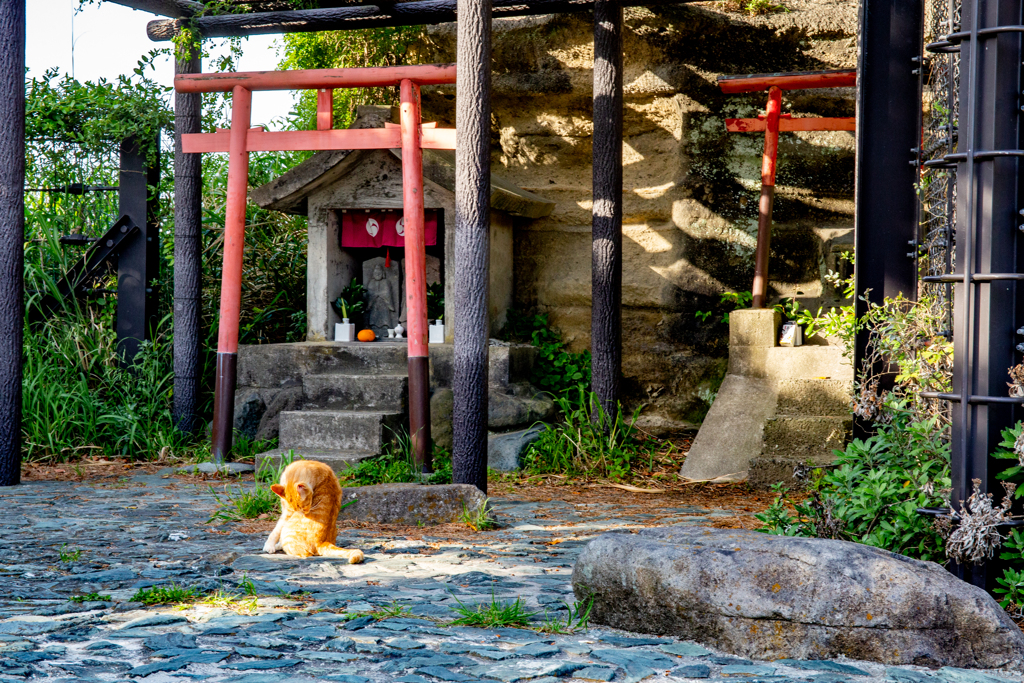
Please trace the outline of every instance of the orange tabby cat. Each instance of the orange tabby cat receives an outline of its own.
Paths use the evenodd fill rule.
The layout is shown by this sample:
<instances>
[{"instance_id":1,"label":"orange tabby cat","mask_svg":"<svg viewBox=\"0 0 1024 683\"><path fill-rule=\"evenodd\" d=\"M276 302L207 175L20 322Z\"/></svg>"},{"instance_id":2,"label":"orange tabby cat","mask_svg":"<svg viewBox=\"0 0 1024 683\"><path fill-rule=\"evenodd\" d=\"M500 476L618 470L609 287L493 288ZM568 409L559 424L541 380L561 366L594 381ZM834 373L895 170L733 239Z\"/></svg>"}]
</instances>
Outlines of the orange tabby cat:
<instances>
[{"instance_id":1,"label":"orange tabby cat","mask_svg":"<svg viewBox=\"0 0 1024 683\"><path fill-rule=\"evenodd\" d=\"M280 483L272 485L271 490L281 498L282 514L275 528L271 533L264 547L264 552L273 553L282 548L286 554L299 557L319 556L348 558L350 564L361 563L364 558L362 551L339 548L334 543L337 534L336 523L341 504L342 490L332 469L324 463L307 460L298 460L289 465L282 473Z\"/></svg>"}]
</instances>

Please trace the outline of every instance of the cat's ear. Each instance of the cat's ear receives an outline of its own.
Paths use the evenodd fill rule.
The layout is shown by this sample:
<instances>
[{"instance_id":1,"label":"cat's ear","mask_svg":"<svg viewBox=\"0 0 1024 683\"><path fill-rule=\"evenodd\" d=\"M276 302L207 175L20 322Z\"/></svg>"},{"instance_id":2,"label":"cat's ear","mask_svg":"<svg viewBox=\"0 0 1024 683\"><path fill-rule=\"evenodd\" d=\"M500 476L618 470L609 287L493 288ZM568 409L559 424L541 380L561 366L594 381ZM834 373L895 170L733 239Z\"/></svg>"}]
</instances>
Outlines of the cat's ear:
<instances>
[{"instance_id":1,"label":"cat's ear","mask_svg":"<svg viewBox=\"0 0 1024 683\"><path fill-rule=\"evenodd\" d=\"M283 486L279 484L273 484L270 489L278 496L284 498L284 494L285 490Z\"/></svg>"}]
</instances>

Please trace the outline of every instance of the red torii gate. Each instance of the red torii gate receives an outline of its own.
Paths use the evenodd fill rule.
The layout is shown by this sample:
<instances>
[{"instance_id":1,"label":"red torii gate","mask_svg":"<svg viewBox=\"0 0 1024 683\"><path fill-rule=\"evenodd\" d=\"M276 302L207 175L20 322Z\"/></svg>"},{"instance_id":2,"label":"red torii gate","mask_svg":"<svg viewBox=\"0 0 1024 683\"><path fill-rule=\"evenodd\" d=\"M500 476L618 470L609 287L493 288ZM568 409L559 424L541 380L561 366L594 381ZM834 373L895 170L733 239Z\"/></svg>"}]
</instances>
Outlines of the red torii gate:
<instances>
[{"instance_id":1,"label":"red torii gate","mask_svg":"<svg viewBox=\"0 0 1024 683\"><path fill-rule=\"evenodd\" d=\"M777 161L778 140L780 132L838 130L855 132L855 119L851 117L829 118L792 118L790 114L781 114L782 90L808 89L834 87L852 87L856 85L857 73L855 69L845 70L780 74L763 74L744 76L722 76L717 81L724 94L736 94L768 90L768 101L765 114L758 115L757 119L725 119L728 132L765 132L765 144L762 165L762 186L759 204L758 232L755 253L755 273L752 288L752 308L763 308L767 289L767 274Z\"/></svg>"},{"instance_id":2,"label":"red torii gate","mask_svg":"<svg viewBox=\"0 0 1024 683\"><path fill-rule=\"evenodd\" d=\"M229 162L212 443L212 456L217 463L229 454L232 442L245 220L250 152L357 149L402 149L407 304L410 432L416 464L422 469L430 469L429 364L426 289L422 149L455 149L455 131L421 124L420 85L453 84L456 80L455 64L435 65L268 72L189 74L175 77L175 90L184 93L232 92L231 129L214 133L182 135L182 148L185 153L228 152ZM400 86L401 124L380 129L333 130L333 89L340 88ZM251 93L255 90L318 90L317 130L270 132L250 127Z\"/></svg>"}]
</instances>

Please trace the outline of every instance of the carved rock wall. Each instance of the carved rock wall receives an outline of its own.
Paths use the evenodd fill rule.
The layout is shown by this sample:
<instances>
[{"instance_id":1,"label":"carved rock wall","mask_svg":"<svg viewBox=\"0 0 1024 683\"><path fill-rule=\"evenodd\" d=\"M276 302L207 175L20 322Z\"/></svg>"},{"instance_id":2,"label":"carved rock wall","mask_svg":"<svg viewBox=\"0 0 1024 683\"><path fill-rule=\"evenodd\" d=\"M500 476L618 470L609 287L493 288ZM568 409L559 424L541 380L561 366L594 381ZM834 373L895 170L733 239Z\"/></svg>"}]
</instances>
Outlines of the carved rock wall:
<instances>
[{"instance_id":1,"label":"carved rock wall","mask_svg":"<svg viewBox=\"0 0 1024 683\"><path fill-rule=\"evenodd\" d=\"M785 1L789 11L755 17L728 11L715 2L626 10L625 67L623 346L624 395L628 403L648 402L647 425L668 431L700 422L725 371L728 348L720 293L751 289L763 135L726 133L724 118L753 116L764 109L766 94L724 96L715 85L718 75L849 68L856 67L857 3L853 0ZM551 217L517 224L514 233L515 305L545 311L576 350L590 347L592 20L587 13L494 21L493 167L518 185L558 203ZM781 139L771 263L771 288L775 297L792 296L814 309L838 296L822 278L829 269L837 269L837 250L852 249L854 144L852 132L784 134ZM787 92L783 110L797 116L853 116L853 89ZM454 24L434 28L413 50L414 62L443 61L454 58ZM449 88L424 89L425 118L454 126L454 93ZM714 312L705 322L696 316L701 310Z\"/></svg>"}]
</instances>

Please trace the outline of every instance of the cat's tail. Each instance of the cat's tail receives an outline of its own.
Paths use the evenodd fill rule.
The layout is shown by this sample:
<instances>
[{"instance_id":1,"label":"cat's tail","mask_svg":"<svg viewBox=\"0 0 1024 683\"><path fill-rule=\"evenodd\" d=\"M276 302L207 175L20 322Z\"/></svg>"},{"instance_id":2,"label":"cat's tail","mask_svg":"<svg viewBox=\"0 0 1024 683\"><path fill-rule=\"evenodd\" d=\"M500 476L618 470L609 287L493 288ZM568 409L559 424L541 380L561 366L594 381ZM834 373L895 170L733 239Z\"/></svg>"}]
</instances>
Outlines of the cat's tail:
<instances>
[{"instance_id":1,"label":"cat's tail","mask_svg":"<svg viewBox=\"0 0 1024 683\"><path fill-rule=\"evenodd\" d=\"M338 547L331 543L326 542L320 544L317 549L319 556L326 557L332 557L347 558L350 564L357 564L364 562L364 555L362 551L357 549L346 549Z\"/></svg>"}]
</instances>

